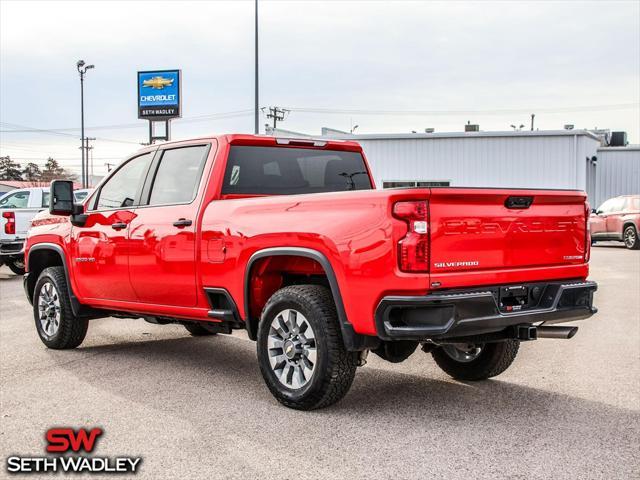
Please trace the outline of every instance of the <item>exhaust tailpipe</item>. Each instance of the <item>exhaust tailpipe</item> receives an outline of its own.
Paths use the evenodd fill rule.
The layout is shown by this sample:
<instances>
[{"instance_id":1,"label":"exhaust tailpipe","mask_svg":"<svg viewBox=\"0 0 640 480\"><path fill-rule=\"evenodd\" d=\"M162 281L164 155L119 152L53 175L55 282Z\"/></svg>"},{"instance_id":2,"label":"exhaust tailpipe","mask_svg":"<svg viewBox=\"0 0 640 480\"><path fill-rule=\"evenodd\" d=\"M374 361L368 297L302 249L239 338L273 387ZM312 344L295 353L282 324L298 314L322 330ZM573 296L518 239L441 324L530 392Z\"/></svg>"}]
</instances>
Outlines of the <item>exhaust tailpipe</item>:
<instances>
[{"instance_id":1,"label":"exhaust tailpipe","mask_svg":"<svg viewBox=\"0 0 640 480\"><path fill-rule=\"evenodd\" d=\"M537 337L540 338L566 339L570 339L578 332L578 327L560 326L540 326L536 328L537 332Z\"/></svg>"}]
</instances>

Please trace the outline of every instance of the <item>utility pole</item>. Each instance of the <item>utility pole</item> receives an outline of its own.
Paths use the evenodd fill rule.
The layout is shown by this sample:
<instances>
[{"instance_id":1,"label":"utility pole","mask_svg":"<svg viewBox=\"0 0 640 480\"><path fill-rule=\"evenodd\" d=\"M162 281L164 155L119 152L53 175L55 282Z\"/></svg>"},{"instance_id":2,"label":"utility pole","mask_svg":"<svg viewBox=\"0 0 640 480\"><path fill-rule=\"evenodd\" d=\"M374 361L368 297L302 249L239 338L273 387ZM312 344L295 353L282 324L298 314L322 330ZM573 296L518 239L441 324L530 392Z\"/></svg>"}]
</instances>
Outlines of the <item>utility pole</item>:
<instances>
[{"instance_id":1,"label":"utility pole","mask_svg":"<svg viewBox=\"0 0 640 480\"><path fill-rule=\"evenodd\" d=\"M86 167L87 175L86 173L87 179L87 187L91 187L90 182L91 178L94 172L93 157L93 151L94 147L89 145L89 141L94 141L97 139L94 137L86 137L86 149L87 169Z\"/></svg>"},{"instance_id":2,"label":"utility pole","mask_svg":"<svg viewBox=\"0 0 640 480\"><path fill-rule=\"evenodd\" d=\"M84 91L83 87L84 81L84 77L87 71L88 70L94 68L94 65L85 65L84 59L77 62L77 69L79 73L80 77L81 95L81 149L82 157L81 161L82 181L82 187L87 189L87 175L85 161L85 144L84 121Z\"/></svg>"},{"instance_id":3,"label":"utility pole","mask_svg":"<svg viewBox=\"0 0 640 480\"><path fill-rule=\"evenodd\" d=\"M258 40L258 0L255 0L255 29L254 33L255 39L255 86L254 84L255 92L254 117L254 134L259 134L259 72L258 49L259 45Z\"/></svg>"},{"instance_id":4,"label":"utility pole","mask_svg":"<svg viewBox=\"0 0 640 480\"><path fill-rule=\"evenodd\" d=\"M94 137L84 137L82 146L78 148L82 150L83 165L82 166L82 177L81 182L84 188L88 188L90 171L89 170L89 151L93 149L93 147L89 145L89 141L93 141L97 139ZM93 166L91 163L91 174L93 174ZM86 158L86 167L84 161Z\"/></svg>"},{"instance_id":5,"label":"utility pole","mask_svg":"<svg viewBox=\"0 0 640 480\"><path fill-rule=\"evenodd\" d=\"M273 119L273 129L276 129L278 121L283 121L285 117L290 111L286 109L282 109L278 107L269 107L269 113L265 115L269 119Z\"/></svg>"}]
</instances>

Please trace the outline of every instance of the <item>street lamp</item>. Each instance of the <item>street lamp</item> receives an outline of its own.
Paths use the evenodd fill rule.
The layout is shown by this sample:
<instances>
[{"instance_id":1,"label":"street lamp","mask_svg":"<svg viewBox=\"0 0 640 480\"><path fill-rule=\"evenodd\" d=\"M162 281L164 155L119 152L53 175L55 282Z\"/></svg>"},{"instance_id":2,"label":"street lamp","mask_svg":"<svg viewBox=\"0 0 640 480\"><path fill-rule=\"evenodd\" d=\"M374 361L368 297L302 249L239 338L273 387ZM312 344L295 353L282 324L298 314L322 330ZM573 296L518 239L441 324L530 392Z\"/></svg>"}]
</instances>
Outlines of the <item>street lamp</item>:
<instances>
[{"instance_id":1,"label":"street lamp","mask_svg":"<svg viewBox=\"0 0 640 480\"><path fill-rule=\"evenodd\" d=\"M259 134L259 60L258 56L259 52L258 23L258 0L255 0L254 36L255 45L254 48L254 60L255 64L254 79L254 134Z\"/></svg>"},{"instance_id":2,"label":"street lamp","mask_svg":"<svg viewBox=\"0 0 640 480\"><path fill-rule=\"evenodd\" d=\"M79 73L80 77L81 95L81 146L82 160L81 164L82 166L81 170L82 174L82 187L87 188L88 181L87 174L87 170L85 166L85 144L84 121L84 93L83 89L84 77L87 71L94 68L94 65L85 65L84 59L77 62L77 69Z\"/></svg>"}]
</instances>

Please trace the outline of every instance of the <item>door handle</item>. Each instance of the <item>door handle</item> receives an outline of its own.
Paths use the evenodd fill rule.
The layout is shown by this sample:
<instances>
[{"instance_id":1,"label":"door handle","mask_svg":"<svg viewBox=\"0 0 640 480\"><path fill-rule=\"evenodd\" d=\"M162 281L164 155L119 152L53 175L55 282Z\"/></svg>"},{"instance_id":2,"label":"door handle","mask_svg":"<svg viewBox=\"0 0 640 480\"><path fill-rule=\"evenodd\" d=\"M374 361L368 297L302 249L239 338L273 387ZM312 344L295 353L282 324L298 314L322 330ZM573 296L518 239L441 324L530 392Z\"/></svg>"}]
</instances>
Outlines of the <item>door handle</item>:
<instances>
[{"instance_id":1,"label":"door handle","mask_svg":"<svg viewBox=\"0 0 640 480\"><path fill-rule=\"evenodd\" d=\"M182 228L193 225L192 224L192 220L182 218L178 220L174 222L173 221L173 226L180 228Z\"/></svg>"},{"instance_id":2,"label":"door handle","mask_svg":"<svg viewBox=\"0 0 640 480\"><path fill-rule=\"evenodd\" d=\"M110 226L115 230L119 230L124 229L127 227L127 223L121 222L117 222L115 223L114 223Z\"/></svg>"}]
</instances>

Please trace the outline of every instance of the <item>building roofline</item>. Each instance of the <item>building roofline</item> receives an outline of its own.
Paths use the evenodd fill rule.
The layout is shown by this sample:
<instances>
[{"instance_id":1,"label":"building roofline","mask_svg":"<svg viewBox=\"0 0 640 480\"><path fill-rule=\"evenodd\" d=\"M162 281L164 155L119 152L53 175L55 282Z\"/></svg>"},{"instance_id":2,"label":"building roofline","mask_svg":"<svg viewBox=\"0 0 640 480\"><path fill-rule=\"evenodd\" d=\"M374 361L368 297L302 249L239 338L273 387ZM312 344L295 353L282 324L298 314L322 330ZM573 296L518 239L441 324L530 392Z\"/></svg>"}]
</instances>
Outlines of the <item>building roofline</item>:
<instances>
[{"instance_id":1,"label":"building roofline","mask_svg":"<svg viewBox=\"0 0 640 480\"><path fill-rule=\"evenodd\" d=\"M600 139L597 135L587 130L580 129L578 130L562 130L510 131L490 131L468 132L407 133L400 133L396 134L392 133L374 134L355 134L337 135L331 137L352 140L373 140L396 139L427 139L450 138L476 138L499 137L534 137L557 136L586 136L599 141Z\"/></svg>"}]
</instances>

